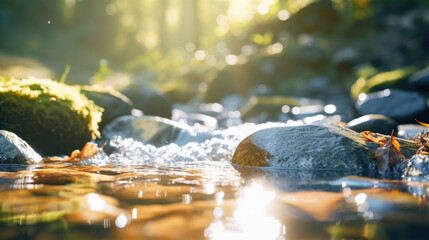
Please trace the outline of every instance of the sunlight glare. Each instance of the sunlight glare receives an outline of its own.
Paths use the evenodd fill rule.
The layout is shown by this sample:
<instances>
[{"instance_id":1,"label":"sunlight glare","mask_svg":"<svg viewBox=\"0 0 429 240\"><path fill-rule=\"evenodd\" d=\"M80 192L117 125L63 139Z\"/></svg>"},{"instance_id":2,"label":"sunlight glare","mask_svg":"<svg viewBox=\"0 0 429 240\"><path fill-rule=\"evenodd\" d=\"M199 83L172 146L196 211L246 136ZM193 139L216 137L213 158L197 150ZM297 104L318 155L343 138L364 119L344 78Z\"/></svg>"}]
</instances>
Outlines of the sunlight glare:
<instances>
[{"instance_id":1,"label":"sunlight glare","mask_svg":"<svg viewBox=\"0 0 429 240\"><path fill-rule=\"evenodd\" d=\"M76 4L76 0L65 0L65 3L66 7L71 8L73 8Z\"/></svg>"},{"instance_id":2,"label":"sunlight glare","mask_svg":"<svg viewBox=\"0 0 429 240\"><path fill-rule=\"evenodd\" d=\"M124 228L128 223L128 219L126 215L125 217L125 214L121 214L116 218L115 223L116 227L120 228Z\"/></svg>"},{"instance_id":3,"label":"sunlight glare","mask_svg":"<svg viewBox=\"0 0 429 240\"><path fill-rule=\"evenodd\" d=\"M269 11L269 7L265 4L260 4L257 6L257 10L258 14L262 15L266 15Z\"/></svg>"},{"instance_id":4,"label":"sunlight glare","mask_svg":"<svg viewBox=\"0 0 429 240\"><path fill-rule=\"evenodd\" d=\"M280 10L277 15L278 19L282 21L284 21L288 19L289 19L290 15L289 11L282 9L284 10Z\"/></svg>"},{"instance_id":5,"label":"sunlight glare","mask_svg":"<svg viewBox=\"0 0 429 240\"><path fill-rule=\"evenodd\" d=\"M235 55L230 54L226 56L225 59L225 60L228 65L236 65L238 62L238 57Z\"/></svg>"},{"instance_id":6,"label":"sunlight glare","mask_svg":"<svg viewBox=\"0 0 429 240\"><path fill-rule=\"evenodd\" d=\"M267 53L271 55L281 53L283 50L283 46L282 44L277 42L278 43L271 44L273 45L268 46L267 51Z\"/></svg>"},{"instance_id":7,"label":"sunlight glare","mask_svg":"<svg viewBox=\"0 0 429 240\"><path fill-rule=\"evenodd\" d=\"M102 211L106 209L107 207L107 203L101 198L100 197L97 193L90 193L87 195L87 199L88 205L91 211Z\"/></svg>"},{"instance_id":8,"label":"sunlight glare","mask_svg":"<svg viewBox=\"0 0 429 240\"><path fill-rule=\"evenodd\" d=\"M355 200L356 204L360 205L365 203L367 196L365 193L360 193L355 196Z\"/></svg>"},{"instance_id":9,"label":"sunlight glare","mask_svg":"<svg viewBox=\"0 0 429 240\"><path fill-rule=\"evenodd\" d=\"M112 16L116 14L117 12L117 8L115 4L111 3L107 5L105 9L106 14L110 16Z\"/></svg>"},{"instance_id":10,"label":"sunlight glare","mask_svg":"<svg viewBox=\"0 0 429 240\"><path fill-rule=\"evenodd\" d=\"M284 226L282 226L278 220L272 216L267 211L275 197L275 192L265 190L263 185L255 182L250 186L246 187L241 191L241 195L237 200L237 207L233 213L233 217L226 223L222 223L219 218L224 214L219 207L214 210L215 221L206 229L206 236L210 239L220 239L225 240L234 239L281 239L281 236L285 234L286 231Z\"/></svg>"},{"instance_id":11,"label":"sunlight glare","mask_svg":"<svg viewBox=\"0 0 429 240\"><path fill-rule=\"evenodd\" d=\"M324 107L324 111L328 114L331 114L335 112L336 110L336 106L332 104L329 104Z\"/></svg>"},{"instance_id":12,"label":"sunlight glare","mask_svg":"<svg viewBox=\"0 0 429 240\"><path fill-rule=\"evenodd\" d=\"M206 52L202 50L197 50L194 54L194 56L197 61L201 61L205 59L206 57Z\"/></svg>"},{"instance_id":13,"label":"sunlight glare","mask_svg":"<svg viewBox=\"0 0 429 240\"><path fill-rule=\"evenodd\" d=\"M218 25L224 25L228 24L228 20L227 16L223 15L225 14L221 14L216 17L216 21Z\"/></svg>"}]
</instances>

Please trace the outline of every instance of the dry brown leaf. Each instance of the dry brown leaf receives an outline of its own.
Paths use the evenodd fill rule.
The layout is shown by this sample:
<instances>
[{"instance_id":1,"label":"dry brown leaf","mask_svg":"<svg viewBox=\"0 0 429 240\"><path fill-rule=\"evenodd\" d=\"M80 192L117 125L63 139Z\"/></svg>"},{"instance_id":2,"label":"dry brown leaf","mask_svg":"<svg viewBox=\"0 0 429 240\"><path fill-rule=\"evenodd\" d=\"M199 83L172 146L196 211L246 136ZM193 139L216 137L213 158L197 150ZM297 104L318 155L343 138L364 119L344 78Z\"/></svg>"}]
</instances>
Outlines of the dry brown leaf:
<instances>
[{"instance_id":1,"label":"dry brown leaf","mask_svg":"<svg viewBox=\"0 0 429 240\"><path fill-rule=\"evenodd\" d=\"M81 151L77 150L73 151L70 156L70 157L66 159L66 161L73 162L78 162L86 159L92 157L98 153L101 152L101 148L99 148L97 144L89 142L87 142Z\"/></svg>"},{"instance_id":2,"label":"dry brown leaf","mask_svg":"<svg viewBox=\"0 0 429 240\"><path fill-rule=\"evenodd\" d=\"M424 126L429 128L429 124L421 122L416 119L415 120L415 121Z\"/></svg>"},{"instance_id":3,"label":"dry brown leaf","mask_svg":"<svg viewBox=\"0 0 429 240\"><path fill-rule=\"evenodd\" d=\"M395 171L396 166L406 160L406 159L403 155L400 150L400 145L396 138L393 135L393 130L389 141L384 145L380 147L379 148L376 153L377 169L383 171Z\"/></svg>"},{"instance_id":4,"label":"dry brown leaf","mask_svg":"<svg viewBox=\"0 0 429 240\"><path fill-rule=\"evenodd\" d=\"M374 142L383 146L385 145L387 141L385 137L377 137L374 135L376 134L369 131L365 131L361 133L364 138L368 141L370 142Z\"/></svg>"}]
</instances>

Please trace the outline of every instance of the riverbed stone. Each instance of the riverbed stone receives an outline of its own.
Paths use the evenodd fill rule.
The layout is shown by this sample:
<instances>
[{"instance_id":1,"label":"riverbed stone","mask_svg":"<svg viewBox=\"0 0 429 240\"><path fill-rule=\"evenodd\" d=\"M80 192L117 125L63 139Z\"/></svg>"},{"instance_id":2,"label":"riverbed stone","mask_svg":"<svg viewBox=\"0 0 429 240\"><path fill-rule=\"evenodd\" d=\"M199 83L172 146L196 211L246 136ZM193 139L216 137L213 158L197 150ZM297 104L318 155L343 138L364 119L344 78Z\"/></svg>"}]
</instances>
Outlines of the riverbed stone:
<instances>
[{"instance_id":1,"label":"riverbed stone","mask_svg":"<svg viewBox=\"0 0 429 240\"><path fill-rule=\"evenodd\" d=\"M391 134L392 130L396 130L394 131L397 132L397 129L398 123L392 119L383 115L377 114L368 114L352 120L352 121L348 122L346 126L351 129L357 132L362 132L367 130L373 132L389 135Z\"/></svg>"},{"instance_id":2,"label":"riverbed stone","mask_svg":"<svg viewBox=\"0 0 429 240\"><path fill-rule=\"evenodd\" d=\"M357 133L348 129L337 126L333 124L324 124L320 125L312 125L292 126L269 128L258 131L244 139L238 146L233 156L232 163L238 165L261 167L280 167L285 168L314 170L319 169L331 169L360 170L373 168L372 157L363 138Z\"/></svg>"},{"instance_id":3,"label":"riverbed stone","mask_svg":"<svg viewBox=\"0 0 429 240\"><path fill-rule=\"evenodd\" d=\"M368 94L361 94L356 104L356 108L361 115L374 114L382 114L395 120L399 123L414 123L416 118L422 121L427 120L428 108L425 98L415 92L406 91L394 89L385 89L385 90Z\"/></svg>"},{"instance_id":4,"label":"riverbed stone","mask_svg":"<svg viewBox=\"0 0 429 240\"><path fill-rule=\"evenodd\" d=\"M38 162L42 160L42 157L33 150L23 139L19 138L16 134L9 131L4 130L0 130L0 164L33 164Z\"/></svg>"},{"instance_id":5,"label":"riverbed stone","mask_svg":"<svg viewBox=\"0 0 429 240\"><path fill-rule=\"evenodd\" d=\"M155 116L143 116L139 117L128 115L130 116L122 116L116 119L106 126L102 132L102 138L109 139L115 136L119 136L123 138L132 138L145 144L150 144L158 147L172 143L174 143L180 146L190 142L202 142L212 136L207 133L197 133L190 127L186 124Z\"/></svg>"}]
</instances>

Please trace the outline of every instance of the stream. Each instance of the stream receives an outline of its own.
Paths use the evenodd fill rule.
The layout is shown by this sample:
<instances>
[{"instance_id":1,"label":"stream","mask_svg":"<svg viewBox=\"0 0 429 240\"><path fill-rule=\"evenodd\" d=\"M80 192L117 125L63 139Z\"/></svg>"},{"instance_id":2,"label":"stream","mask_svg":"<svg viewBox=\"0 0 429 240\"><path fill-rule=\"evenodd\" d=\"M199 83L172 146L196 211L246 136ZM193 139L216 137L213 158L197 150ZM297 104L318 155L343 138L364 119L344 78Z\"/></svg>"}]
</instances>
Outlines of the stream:
<instances>
[{"instance_id":1,"label":"stream","mask_svg":"<svg viewBox=\"0 0 429 240\"><path fill-rule=\"evenodd\" d=\"M215 137L198 143L194 141L180 147L173 143L159 147L144 144L129 138L113 137L104 151L79 163L65 163L61 157L47 159L35 166L3 165L0 170L0 239L223 239L414 239L429 239L429 202L427 196L429 185L428 179L404 179L399 175L370 172L355 172L326 170L312 171L272 168L255 168L232 166L231 161L235 149L241 140L257 130L275 126L282 126L286 123L270 123L260 124L244 123L221 130L211 130Z\"/></svg>"}]
</instances>

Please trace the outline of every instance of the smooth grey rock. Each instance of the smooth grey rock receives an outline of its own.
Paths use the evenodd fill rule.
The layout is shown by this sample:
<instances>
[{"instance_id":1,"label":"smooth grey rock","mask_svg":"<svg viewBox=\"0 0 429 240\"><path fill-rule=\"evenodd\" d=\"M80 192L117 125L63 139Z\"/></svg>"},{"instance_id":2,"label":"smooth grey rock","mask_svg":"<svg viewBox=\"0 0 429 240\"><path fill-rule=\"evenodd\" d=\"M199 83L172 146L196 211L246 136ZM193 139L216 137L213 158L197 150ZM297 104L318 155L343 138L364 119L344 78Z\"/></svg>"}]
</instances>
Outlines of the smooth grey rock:
<instances>
[{"instance_id":1,"label":"smooth grey rock","mask_svg":"<svg viewBox=\"0 0 429 240\"><path fill-rule=\"evenodd\" d=\"M212 137L209 133L197 133L187 125L182 123L159 117L151 116L144 116L140 117L130 116L123 116L116 119L106 126L102 132L103 138L109 139L115 136L120 136L123 138L132 138L145 144L150 144L156 146L162 146L167 144L174 143L180 146L190 142L201 142Z\"/></svg>"},{"instance_id":2,"label":"smooth grey rock","mask_svg":"<svg viewBox=\"0 0 429 240\"><path fill-rule=\"evenodd\" d=\"M418 94L418 93L393 89L384 89L386 90L358 96L360 97L356 104L356 108L361 115L374 114L382 114L395 120L399 123L415 123L414 119L416 118L423 121L428 111L428 107L425 98Z\"/></svg>"},{"instance_id":3,"label":"smooth grey rock","mask_svg":"<svg viewBox=\"0 0 429 240\"><path fill-rule=\"evenodd\" d=\"M42 157L33 150L25 141L20 138L14 133L4 130L0 130L0 164L33 164L38 162L42 160Z\"/></svg>"},{"instance_id":4,"label":"smooth grey rock","mask_svg":"<svg viewBox=\"0 0 429 240\"><path fill-rule=\"evenodd\" d=\"M132 101L124 95L119 92L112 90L107 90L95 87L87 86L82 86L81 91L87 98L93 101L97 105L104 109L102 117L102 121L98 124L101 129L113 120L121 116L130 114L133 107Z\"/></svg>"},{"instance_id":5,"label":"smooth grey rock","mask_svg":"<svg viewBox=\"0 0 429 240\"><path fill-rule=\"evenodd\" d=\"M351 121L347 123L347 127L357 132L361 132L367 130L372 132L379 133L387 135L390 135L393 129L396 132L398 126L397 122L390 118L383 115L377 114L367 114L369 115L362 116Z\"/></svg>"},{"instance_id":6,"label":"smooth grey rock","mask_svg":"<svg viewBox=\"0 0 429 240\"><path fill-rule=\"evenodd\" d=\"M369 149L367 144L361 135L348 129L331 124L325 124L323 125L309 125L280 127L265 129L256 132L248 137L240 143L235 152L232 162L239 165L263 167L276 167L313 170L322 169L336 169L353 170L374 169L374 161L370 161L373 157L372 150Z\"/></svg>"}]
</instances>

